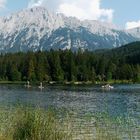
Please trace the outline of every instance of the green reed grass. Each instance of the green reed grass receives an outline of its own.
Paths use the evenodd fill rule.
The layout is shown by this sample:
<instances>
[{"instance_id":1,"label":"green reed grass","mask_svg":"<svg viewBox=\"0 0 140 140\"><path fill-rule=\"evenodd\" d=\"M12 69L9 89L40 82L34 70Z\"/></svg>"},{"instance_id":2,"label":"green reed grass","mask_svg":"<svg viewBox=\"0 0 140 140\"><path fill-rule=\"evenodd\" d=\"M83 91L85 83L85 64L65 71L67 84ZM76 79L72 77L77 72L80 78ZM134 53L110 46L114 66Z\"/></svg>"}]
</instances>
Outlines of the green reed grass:
<instances>
[{"instance_id":1,"label":"green reed grass","mask_svg":"<svg viewBox=\"0 0 140 140\"><path fill-rule=\"evenodd\" d=\"M140 137L140 133L139 135L140 129L139 124L133 119L129 117L124 118L120 117L113 118L106 114L96 114L92 115L88 114L88 115L82 117L82 118L77 116L73 113L69 113L65 111L58 111L51 109L45 110L37 108L23 107L16 107L18 108L6 109L0 109L0 140L126 140L124 139L130 140L139 139Z\"/></svg>"},{"instance_id":2,"label":"green reed grass","mask_svg":"<svg viewBox=\"0 0 140 140\"><path fill-rule=\"evenodd\" d=\"M51 110L46 111L39 109L25 108L20 108L22 107L13 110L1 111L0 112L1 115L0 120L0 139L7 140L64 140L68 139L69 140L71 136L70 132L67 127L63 126L63 122L57 119L56 114Z\"/></svg>"}]
</instances>

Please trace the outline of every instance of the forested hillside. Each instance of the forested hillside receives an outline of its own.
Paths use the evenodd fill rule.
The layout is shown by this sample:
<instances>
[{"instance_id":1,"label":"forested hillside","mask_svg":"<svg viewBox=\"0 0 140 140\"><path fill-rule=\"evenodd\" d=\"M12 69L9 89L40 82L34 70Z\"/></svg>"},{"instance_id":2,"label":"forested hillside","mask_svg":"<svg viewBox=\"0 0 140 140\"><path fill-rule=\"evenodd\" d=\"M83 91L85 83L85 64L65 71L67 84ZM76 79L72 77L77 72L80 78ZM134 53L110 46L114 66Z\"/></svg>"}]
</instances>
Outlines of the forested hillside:
<instances>
[{"instance_id":1,"label":"forested hillside","mask_svg":"<svg viewBox=\"0 0 140 140\"><path fill-rule=\"evenodd\" d=\"M33 81L94 81L92 82L98 81L121 80L131 80L134 82L140 82L140 42L136 42L116 49L106 51L96 52L92 52L84 51L86 52L79 51L74 53L68 50L62 51L55 51L51 50L50 52L35 52L37 53L30 52L26 53L4 54L0 54L0 81L24 81L28 80Z\"/></svg>"}]
</instances>

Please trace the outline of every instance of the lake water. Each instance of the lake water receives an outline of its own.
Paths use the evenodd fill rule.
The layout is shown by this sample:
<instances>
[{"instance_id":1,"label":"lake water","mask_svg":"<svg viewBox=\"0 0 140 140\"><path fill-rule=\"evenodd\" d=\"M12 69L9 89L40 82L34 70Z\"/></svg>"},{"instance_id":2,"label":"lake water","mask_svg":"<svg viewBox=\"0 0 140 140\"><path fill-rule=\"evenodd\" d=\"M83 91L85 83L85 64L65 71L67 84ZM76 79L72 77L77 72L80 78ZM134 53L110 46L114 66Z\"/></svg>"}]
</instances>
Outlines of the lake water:
<instances>
[{"instance_id":1,"label":"lake water","mask_svg":"<svg viewBox=\"0 0 140 140\"><path fill-rule=\"evenodd\" d=\"M137 85L114 85L114 89L110 90L104 90L99 86L48 86L44 88L41 92L37 87L33 87L29 89L26 88L22 85L0 85L0 106L5 107L17 105L18 103L21 105L29 105L36 106L44 108L53 107L60 109L58 108L63 108L77 112L81 115L98 112L107 112L112 116L124 116L129 114L129 115L137 117L140 116L140 84L135 84Z\"/></svg>"},{"instance_id":2,"label":"lake water","mask_svg":"<svg viewBox=\"0 0 140 140\"><path fill-rule=\"evenodd\" d=\"M104 138L106 135L110 136L110 140L112 140L111 138L115 136L121 140L140 140L140 132L139 134L140 126L140 84L130 85L124 84L126 85L114 85L114 89L110 90L104 90L99 86L47 86L41 91L35 86L29 89L25 88L24 85L0 85L0 108L10 108L18 105L19 104L25 106L39 107L45 109L50 107L54 107L55 109L60 110L60 117L64 118L63 115L63 109L71 112L72 116L68 117L68 124L72 125L69 131L73 130L74 140L86 140L84 139L91 140L94 138L99 136L101 140L109 140ZM107 118L106 116L105 112L107 114Z\"/></svg>"}]
</instances>

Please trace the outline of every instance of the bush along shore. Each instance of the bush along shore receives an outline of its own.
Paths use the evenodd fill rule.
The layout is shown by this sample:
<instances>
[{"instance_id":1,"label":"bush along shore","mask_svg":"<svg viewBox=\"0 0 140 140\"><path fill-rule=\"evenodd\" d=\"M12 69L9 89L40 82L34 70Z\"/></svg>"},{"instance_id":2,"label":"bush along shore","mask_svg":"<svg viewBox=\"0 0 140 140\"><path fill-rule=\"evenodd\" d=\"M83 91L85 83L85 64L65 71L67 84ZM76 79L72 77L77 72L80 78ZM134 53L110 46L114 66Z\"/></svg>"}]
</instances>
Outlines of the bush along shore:
<instances>
[{"instance_id":1,"label":"bush along shore","mask_svg":"<svg viewBox=\"0 0 140 140\"><path fill-rule=\"evenodd\" d=\"M111 117L106 113L88 114L84 116L80 117L75 113L66 111L60 111L53 109L43 110L43 109L27 107L17 107L8 109L1 108L0 111L0 140L127 140L132 140L140 138L140 132L139 134L140 128L139 124L137 121L130 117Z\"/></svg>"}]
</instances>

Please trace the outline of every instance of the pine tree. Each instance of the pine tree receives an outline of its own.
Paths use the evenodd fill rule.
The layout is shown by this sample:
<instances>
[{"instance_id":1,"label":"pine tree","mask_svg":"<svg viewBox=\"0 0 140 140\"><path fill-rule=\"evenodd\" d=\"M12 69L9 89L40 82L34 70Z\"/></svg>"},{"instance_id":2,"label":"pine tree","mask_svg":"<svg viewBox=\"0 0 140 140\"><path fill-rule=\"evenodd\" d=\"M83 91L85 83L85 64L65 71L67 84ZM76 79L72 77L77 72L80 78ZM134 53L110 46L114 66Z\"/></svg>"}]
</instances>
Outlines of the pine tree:
<instances>
[{"instance_id":1,"label":"pine tree","mask_svg":"<svg viewBox=\"0 0 140 140\"><path fill-rule=\"evenodd\" d=\"M55 81L62 81L64 78L64 74L60 64L60 60L59 53L57 52L52 51L50 52L49 61L50 66L51 72L50 70L52 80Z\"/></svg>"},{"instance_id":2,"label":"pine tree","mask_svg":"<svg viewBox=\"0 0 140 140\"><path fill-rule=\"evenodd\" d=\"M26 61L27 65L27 79L31 81L35 81L36 80L35 67L35 59L33 54L31 53L32 54L29 53L27 58L29 59L26 60L27 62Z\"/></svg>"},{"instance_id":3,"label":"pine tree","mask_svg":"<svg viewBox=\"0 0 140 140\"><path fill-rule=\"evenodd\" d=\"M19 72L17 67L15 67L17 66L13 64L11 68L11 73L10 71L11 76L11 80L14 81L21 81L21 73Z\"/></svg>"}]
</instances>

